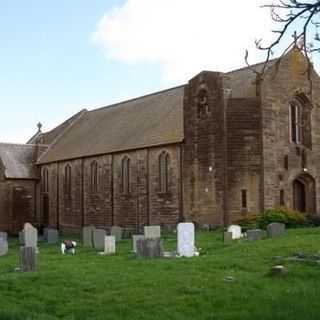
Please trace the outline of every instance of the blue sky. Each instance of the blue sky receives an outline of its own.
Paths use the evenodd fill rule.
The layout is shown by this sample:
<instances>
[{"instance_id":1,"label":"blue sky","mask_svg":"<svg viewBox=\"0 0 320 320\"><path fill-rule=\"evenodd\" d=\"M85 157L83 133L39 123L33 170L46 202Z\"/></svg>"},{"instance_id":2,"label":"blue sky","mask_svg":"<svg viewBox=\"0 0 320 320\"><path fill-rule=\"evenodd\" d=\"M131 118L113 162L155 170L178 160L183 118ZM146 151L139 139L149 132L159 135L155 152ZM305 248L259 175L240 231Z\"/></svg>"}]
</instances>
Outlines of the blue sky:
<instances>
[{"instance_id":1,"label":"blue sky","mask_svg":"<svg viewBox=\"0 0 320 320\"><path fill-rule=\"evenodd\" d=\"M242 2L243 15L238 14L240 8L234 8L230 14L230 21L225 21L221 14L222 10L228 9L228 4L218 4L211 0L60 0L53 1L36 0L0 0L0 38L1 42L0 67L0 103L1 107L0 128L0 142L25 142L35 132L37 122L42 122L44 131L50 129L83 108L91 109L184 83L194 75L203 69L224 71L243 66L244 49L253 44L253 40L263 34L266 39L267 30L270 30L269 13L258 8L259 0L234 1L234 6ZM263 57L258 54L251 48L253 63ZM234 20L239 18L243 19L239 24Z\"/></svg>"}]
</instances>

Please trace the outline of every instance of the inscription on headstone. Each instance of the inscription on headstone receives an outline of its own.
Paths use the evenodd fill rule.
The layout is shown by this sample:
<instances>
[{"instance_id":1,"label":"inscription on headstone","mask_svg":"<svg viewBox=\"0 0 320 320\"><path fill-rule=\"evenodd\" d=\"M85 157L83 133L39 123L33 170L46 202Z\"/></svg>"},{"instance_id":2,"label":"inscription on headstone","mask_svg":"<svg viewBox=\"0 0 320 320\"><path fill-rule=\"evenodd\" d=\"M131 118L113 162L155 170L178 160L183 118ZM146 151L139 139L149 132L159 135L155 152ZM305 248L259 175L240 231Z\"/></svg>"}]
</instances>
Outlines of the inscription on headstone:
<instances>
[{"instance_id":1,"label":"inscription on headstone","mask_svg":"<svg viewBox=\"0 0 320 320\"><path fill-rule=\"evenodd\" d=\"M36 271L36 251L35 247L28 247L22 246L24 247L20 247L20 270L23 272L29 272Z\"/></svg>"},{"instance_id":2,"label":"inscription on headstone","mask_svg":"<svg viewBox=\"0 0 320 320\"><path fill-rule=\"evenodd\" d=\"M94 226L84 226L82 230L82 236L83 246L86 247L92 248L94 246L93 243L93 235L95 228Z\"/></svg>"},{"instance_id":3,"label":"inscription on headstone","mask_svg":"<svg viewBox=\"0 0 320 320\"><path fill-rule=\"evenodd\" d=\"M160 238L150 238L146 239L141 239L137 241L137 255L141 257L145 257L152 258L161 257L163 256L163 252L162 241Z\"/></svg>"},{"instance_id":4,"label":"inscription on headstone","mask_svg":"<svg viewBox=\"0 0 320 320\"><path fill-rule=\"evenodd\" d=\"M94 229L93 233L93 237L94 247L95 249L104 250L105 242L106 230L102 229Z\"/></svg>"},{"instance_id":5,"label":"inscription on headstone","mask_svg":"<svg viewBox=\"0 0 320 320\"><path fill-rule=\"evenodd\" d=\"M267 233L270 238L274 238L285 234L285 224L281 223L270 223L267 227Z\"/></svg>"},{"instance_id":6,"label":"inscription on headstone","mask_svg":"<svg viewBox=\"0 0 320 320\"><path fill-rule=\"evenodd\" d=\"M116 241L115 236L105 236L105 243L104 254L108 255L113 254L116 252Z\"/></svg>"},{"instance_id":7,"label":"inscription on headstone","mask_svg":"<svg viewBox=\"0 0 320 320\"><path fill-rule=\"evenodd\" d=\"M255 229L253 230L247 230L246 235L247 233L247 240L250 241L256 241L262 239L263 233L264 232L260 229Z\"/></svg>"},{"instance_id":8,"label":"inscription on headstone","mask_svg":"<svg viewBox=\"0 0 320 320\"><path fill-rule=\"evenodd\" d=\"M38 237L38 233L37 229L33 227L30 223L25 223L24 228L24 245L27 247L32 247L36 248L37 247Z\"/></svg>"},{"instance_id":9,"label":"inscription on headstone","mask_svg":"<svg viewBox=\"0 0 320 320\"><path fill-rule=\"evenodd\" d=\"M136 254L137 250L137 241L145 238L144 235L134 235L132 236L132 240L133 252L135 252Z\"/></svg>"},{"instance_id":10,"label":"inscription on headstone","mask_svg":"<svg viewBox=\"0 0 320 320\"><path fill-rule=\"evenodd\" d=\"M160 226L145 226L144 229L144 235L146 239L153 239L160 238L161 236L161 230Z\"/></svg>"}]
</instances>

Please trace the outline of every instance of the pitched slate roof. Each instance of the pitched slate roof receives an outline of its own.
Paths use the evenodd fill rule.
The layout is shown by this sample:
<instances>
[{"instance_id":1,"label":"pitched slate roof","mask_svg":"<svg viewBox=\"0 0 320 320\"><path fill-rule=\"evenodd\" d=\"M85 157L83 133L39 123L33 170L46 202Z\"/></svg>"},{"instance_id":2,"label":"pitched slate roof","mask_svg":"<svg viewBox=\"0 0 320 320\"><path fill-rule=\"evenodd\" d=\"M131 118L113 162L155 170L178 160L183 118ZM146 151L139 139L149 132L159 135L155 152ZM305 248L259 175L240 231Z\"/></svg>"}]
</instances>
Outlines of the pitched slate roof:
<instances>
[{"instance_id":1,"label":"pitched slate roof","mask_svg":"<svg viewBox=\"0 0 320 320\"><path fill-rule=\"evenodd\" d=\"M73 122L48 150L39 158L38 163L46 163L89 156L152 146L181 142L183 139L183 108L184 86L181 86L141 97L91 111L83 112L79 118Z\"/></svg>"},{"instance_id":2,"label":"pitched slate roof","mask_svg":"<svg viewBox=\"0 0 320 320\"><path fill-rule=\"evenodd\" d=\"M4 143L0 143L0 160L4 167L4 173L6 178L19 179L36 179L37 175L34 164L35 164L35 157L36 147L35 145L17 144Z\"/></svg>"}]
</instances>

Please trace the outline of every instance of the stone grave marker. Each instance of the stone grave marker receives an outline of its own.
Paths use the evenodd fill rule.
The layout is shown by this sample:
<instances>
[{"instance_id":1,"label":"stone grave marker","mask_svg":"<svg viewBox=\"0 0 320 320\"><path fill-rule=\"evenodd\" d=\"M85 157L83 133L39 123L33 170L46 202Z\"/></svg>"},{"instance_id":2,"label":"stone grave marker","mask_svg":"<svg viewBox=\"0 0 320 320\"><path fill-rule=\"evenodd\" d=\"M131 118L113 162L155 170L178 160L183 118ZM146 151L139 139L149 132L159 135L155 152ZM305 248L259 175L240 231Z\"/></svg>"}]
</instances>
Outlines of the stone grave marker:
<instances>
[{"instance_id":1,"label":"stone grave marker","mask_svg":"<svg viewBox=\"0 0 320 320\"><path fill-rule=\"evenodd\" d=\"M93 234L93 241L94 247L95 249L104 250L105 244L105 242L106 230L102 229L94 229Z\"/></svg>"},{"instance_id":2,"label":"stone grave marker","mask_svg":"<svg viewBox=\"0 0 320 320\"><path fill-rule=\"evenodd\" d=\"M7 254L8 252L8 244L7 239L1 238L0 239L0 256L3 256Z\"/></svg>"},{"instance_id":3,"label":"stone grave marker","mask_svg":"<svg viewBox=\"0 0 320 320\"><path fill-rule=\"evenodd\" d=\"M193 257L195 254L195 228L193 223L179 223L177 229L177 252L179 256L186 257Z\"/></svg>"},{"instance_id":4,"label":"stone grave marker","mask_svg":"<svg viewBox=\"0 0 320 320\"><path fill-rule=\"evenodd\" d=\"M137 241L145 238L144 235L134 235L132 236L132 240L133 252L135 252L136 254L137 250Z\"/></svg>"},{"instance_id":5,"label":"stone grave marker","mask_svg":"<svg viewBox=\"0 0 320 320\"><path fill-rule=\"evenodd\" d=\"M241 233L241 227L238 225L233 225L229 226L227 231L232 233L232 239L240 239L242 234Z\"/></svg>"},{"instance_id":6,"label":"stone grave marker","mask_svg":"<svg viewBox=\"0 0 320 320\"><path fill-rule=\"evenodd\" d=\"M145 226L144 229L144 233L145 239L152 239L161 238L161 230L160 226Z\"/></svg>"},{"instance_id":7,"label":"stone grave marker","mask_svg":"<svg viewBox=\"0 0 320 320\"><path fill-rule=\"evenodd\" d=\"M122 239L123 233L123 228L122 228L118 226L112 226L111 229L110 234L111 232L111 236L114 236L116 241L120 241Z\"/></svg>"},{"instance_id":8,"label":"stone grave marker","mask_svg":"<svg viewBox=\"0 0 320 320\"><path fill-rule=\"evenodd\" d=\"M7 240L8 237L7 232L0 232L0 238L5 239L3 240Z\"/></svg>"},{"instance_id":9,"label":"stone grave marker","mask_svg":"<svg viewBox=\"0 0 320 320\"><path fill-rule=\"evenodd\" d=\"M82 236L83 246L86 247L92 248L94 246L93 241L93 235L95 228L94 226L84 226L82 230Z\"/></svg>"},{"instance_id":10,"label":"stone grave marker","mask_svg":"<svg viewBox=\"0 0 320 320\"><path fill-rule=\"evenodd\" d=\"M35 248L37 247L38 237L38 233L37 229L33 227L30 223L25 223L24 228L24 243L25 247L31 247Z\"/></svg>"},{"instance_id":11,"label":"stone grave marker","mask_svg":"<svg viewBox=\"0 0 320 320\"><path fill-rule=\"evenodd\" d=\"M48 229L50 228L44 228L43 231L43 240L46 241L48 240Z\"/></svg>"},{"instance_id":12,"label":"stone grave marker","mask_svg":"<svg viewBox=\"0 0 320 320\"><path fill-rule=\"evenodd\" d=\"M247 230L246 235L247 233L247 240L250 241L254 241L261 240L263 236L263 231L260 229L254 229L252 230Z\"/></svg>"},{"instance_id":13,"label":"stone grave marker","mask_svg":"<svg viewBox=\"0 0 320 320\"><path fill-rule=\"evenodd\" d=\"M137 240L137 255L140 257L146 257L151 258L162 257L163 255L163 251L162 240L159 238L146 238L148 239L143 239Z\"/></svg>"},{"instance_id":14,"label":"stone grave marker","mask_svg":"<svg viewBox=\"0 0 320 320\"><path fill-rule=\"evenodd\" d=\"M58 243L59 239L59 233L57 229L53 229L49 228L47 230L47 239L46 239L49 245L50 244L54 244Z\"/></svg>"},{"instance_id":15,"label":"stone grave marker","mask_svg":"<svg viewBox=\"0 0 320 320\"><path fill-rule=\"evenodd\" d=\"M108 255L113 254L115 254L116 250L116 240L115 236L105 236L104 254Z\"/></svg>"},{"instance_id":16,"label":"stone grave marker","mask_svg":"<svg viewBox=\"0 0 320 320\"><path fill-rule=\"evenodd\" d=\"M223 241L224 243L228 243L232 242L232 232L225 231L223 235Z\"/></svg>"},{"instance_id":17,"label":"stone grave marker","mask_svg":"<svg viewBox=\"0 0 320 320\"><path fill-rule=\"evenodd\" d=\"M29 272L36 271L36 248L34 247L30 247L22 246L24 247L20 247L20 268L21 272Z\"/></svg>"},{"instance_id":18,"label":"stone grave marker","mask_svg":"<svg viewBox=\"0 0 320 320\"><path fill-rule=\"evenodd\" d=\"M273 238L280 236L285 234L285 224L281 223L269 223L271 224L267 225L267 231L268 237Z\"/></svg>"}]
</instances>

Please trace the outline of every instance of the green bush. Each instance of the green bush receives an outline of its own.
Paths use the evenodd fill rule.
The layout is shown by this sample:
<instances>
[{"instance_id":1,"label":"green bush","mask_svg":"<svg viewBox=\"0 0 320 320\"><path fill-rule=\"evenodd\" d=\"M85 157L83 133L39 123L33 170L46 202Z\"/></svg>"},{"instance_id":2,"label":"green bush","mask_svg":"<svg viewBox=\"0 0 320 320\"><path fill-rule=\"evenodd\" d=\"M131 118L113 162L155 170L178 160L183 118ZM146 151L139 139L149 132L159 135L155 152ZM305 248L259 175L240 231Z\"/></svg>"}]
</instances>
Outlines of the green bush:
<instances>
[{"instance_id":1,"label":"green bush","mask_svg":"<svg viewBox=\"0 0 320 320\"><path fill-rule=\"evenodd\" d=\"M267 210L258 217L257 223L260 228L266 228L266 226L270 223L275 222L284 223L288 228L292 228L305 226L308 225L308 221L305 215L302 213L295 210L283 207L279 207L277 208L269 209Z\"/></svg>"},{"instance_id":2,"label":"green bush","mask_svg":"<svg viewBox=\"0 0 320 320\"><path fill-rule=\"evenodd\" d=\"M245 232L248 230L253 229L257 229L258 227L258 220L259 216L256 214L248 214L247 216L243 218L238 221L237 220L237 224L241 226L242 230Z\"/></svg>"}]
</instances>

